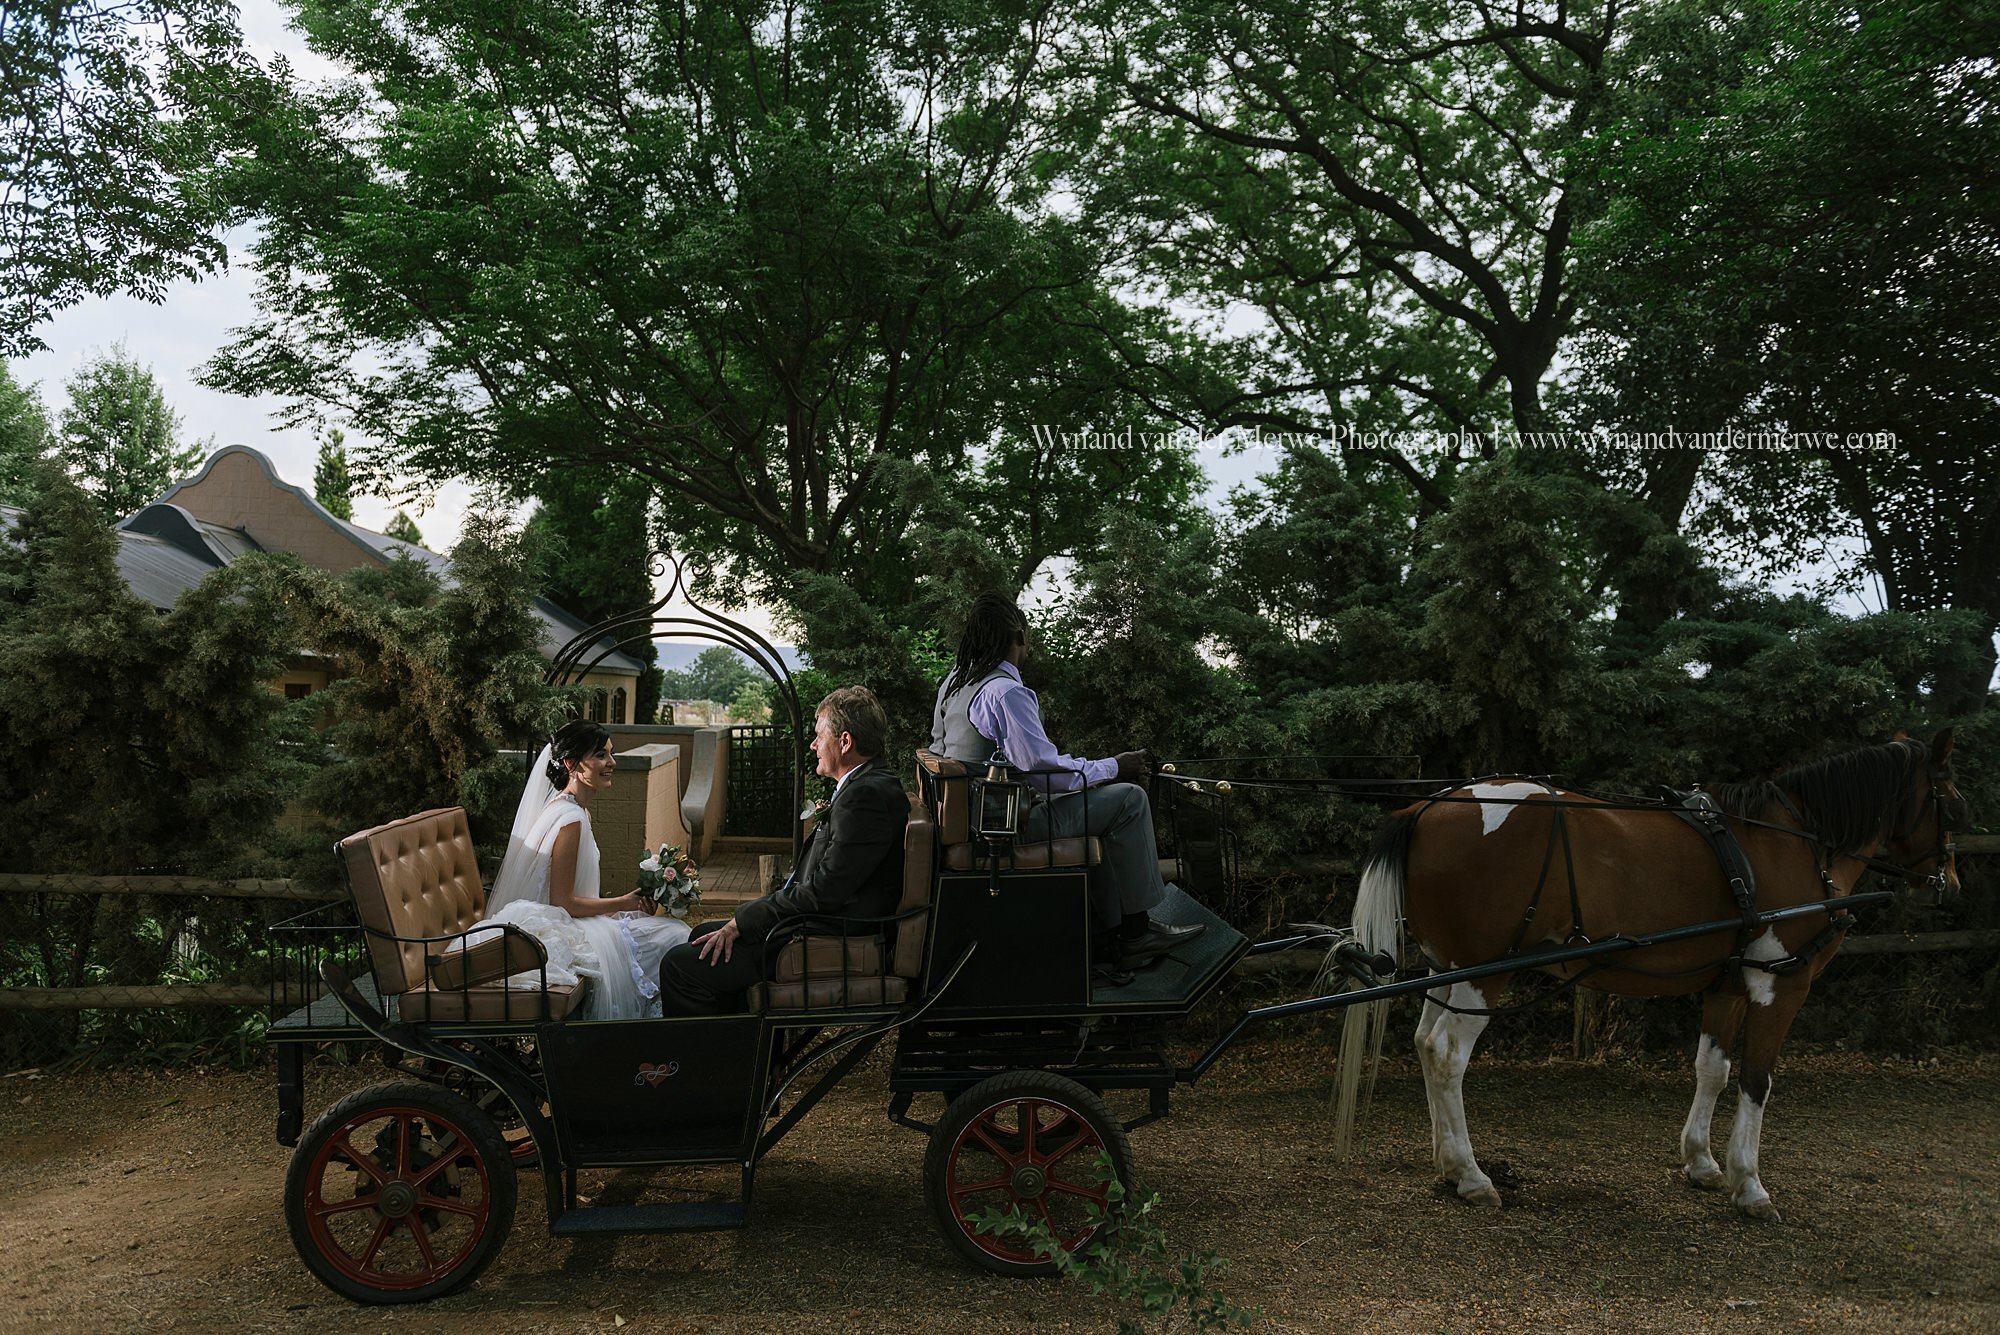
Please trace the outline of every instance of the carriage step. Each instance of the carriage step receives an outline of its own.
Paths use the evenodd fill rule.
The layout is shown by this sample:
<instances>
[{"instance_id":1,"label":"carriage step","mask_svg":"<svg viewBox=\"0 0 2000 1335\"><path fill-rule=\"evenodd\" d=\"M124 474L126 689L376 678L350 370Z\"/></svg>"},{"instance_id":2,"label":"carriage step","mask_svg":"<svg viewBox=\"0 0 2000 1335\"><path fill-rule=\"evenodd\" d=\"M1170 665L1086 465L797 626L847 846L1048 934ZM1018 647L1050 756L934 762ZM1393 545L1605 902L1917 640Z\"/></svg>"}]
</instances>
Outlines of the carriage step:
<instances>
[{"instance_id":1,"label":"carriage step","mask_svg":"<svg viewBox=\"0 0 2000 1335\"><path fill-rule=\"evenodd\" d=\"M747 1203L725 1201L585 1207L568 1209L553 1221L551 1232L558 1237L597 1234L723 1230L744 1227L747 1222Z\"/></svg>"}]
</instances>

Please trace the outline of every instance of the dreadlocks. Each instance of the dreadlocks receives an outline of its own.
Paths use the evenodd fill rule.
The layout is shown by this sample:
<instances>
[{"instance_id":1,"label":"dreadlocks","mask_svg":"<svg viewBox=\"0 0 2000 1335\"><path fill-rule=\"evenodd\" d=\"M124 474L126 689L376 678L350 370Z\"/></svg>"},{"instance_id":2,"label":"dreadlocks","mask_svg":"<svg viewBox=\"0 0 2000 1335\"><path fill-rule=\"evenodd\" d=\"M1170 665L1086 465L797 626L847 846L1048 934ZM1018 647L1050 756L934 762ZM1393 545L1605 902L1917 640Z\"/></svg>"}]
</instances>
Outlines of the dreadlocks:
<instances>
[{"instance_id":1,"label":"dreadlocks","mask_svg":"<svg viewBox=\"0 0 2000 1335\"><path fill-rule=\"evenodd\" d=\"M1026 631L1026 618L1013 601L997 593L980 594L970 609L958 648L955 666L946 683L943 694L948 695L958 688L979 680L994 670L1009 654L1017 636Z\"/></svg>"}]
</instances>

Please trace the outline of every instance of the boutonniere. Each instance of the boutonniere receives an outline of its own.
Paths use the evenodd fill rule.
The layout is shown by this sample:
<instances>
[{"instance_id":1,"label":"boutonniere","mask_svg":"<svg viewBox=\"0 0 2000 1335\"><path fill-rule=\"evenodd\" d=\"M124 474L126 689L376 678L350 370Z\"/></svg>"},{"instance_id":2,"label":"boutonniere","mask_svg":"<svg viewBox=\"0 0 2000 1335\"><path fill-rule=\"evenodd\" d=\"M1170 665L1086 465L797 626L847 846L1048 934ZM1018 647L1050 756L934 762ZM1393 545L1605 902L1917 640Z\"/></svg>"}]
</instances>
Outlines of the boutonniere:
<instances>
[{"instance_id":1,"label":"boutonniere","mask_svg":"<svg viewBox=\"0 0 2000 1335\"><path fill-rule=\"evenodd\" d=\"M800 823L807 822L824 815L831 804L826 798L815 801L809 801L802 809L799 816Z\"/></svg>"}]
</instances>

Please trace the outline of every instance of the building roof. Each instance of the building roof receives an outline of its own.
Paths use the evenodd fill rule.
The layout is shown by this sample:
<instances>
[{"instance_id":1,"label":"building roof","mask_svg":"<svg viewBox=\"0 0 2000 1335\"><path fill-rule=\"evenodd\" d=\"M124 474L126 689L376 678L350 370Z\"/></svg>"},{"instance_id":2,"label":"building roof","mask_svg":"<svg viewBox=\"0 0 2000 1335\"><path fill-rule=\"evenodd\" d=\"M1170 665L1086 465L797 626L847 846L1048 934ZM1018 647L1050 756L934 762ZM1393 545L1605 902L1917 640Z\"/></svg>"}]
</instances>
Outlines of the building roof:
<instances>
[{"instance_id":1,"label":"building roof","mask_svg":"<svg viewBox=\"0 0 2000 1335\"><path fill-rule=\"evenodd\" d=\"M416 560L452 584L450 558L427 548L361 527L330 514L311 494L281 478L267 456L246 446L233 445L214 452L195 474L174 484L160 498L113 527L119 540L118 565L131 591L161 610L169 609L184 592L214 570L244 554L267 549L244 527L233 527L201 518L175 498L191 501L203 494L200 486L226 459L251 462L292 509L296 533L309 535L319 526L336 539L335 553L352 544L360 564L381 565L400 557ZM535 597L530 607L540 626L541 653L549 660L589 628L579 617L545 598ZM644 663L600 637L579 665L598 672L636 676L644 670ZM11 528L19 510L0 506L0 529Z\"/></svg>"}]
</instances>

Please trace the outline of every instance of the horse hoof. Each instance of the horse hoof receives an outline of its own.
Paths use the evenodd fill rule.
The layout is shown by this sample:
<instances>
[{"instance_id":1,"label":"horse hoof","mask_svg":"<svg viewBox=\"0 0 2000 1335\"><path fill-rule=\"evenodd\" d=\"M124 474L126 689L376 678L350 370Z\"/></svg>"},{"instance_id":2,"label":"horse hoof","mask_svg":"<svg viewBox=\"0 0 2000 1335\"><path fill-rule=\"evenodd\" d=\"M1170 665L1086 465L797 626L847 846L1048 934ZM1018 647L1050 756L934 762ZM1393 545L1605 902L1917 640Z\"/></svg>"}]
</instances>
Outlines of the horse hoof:
<instances>
[{"instance_id":1,"label":"horse hoof","mask_svg":"<svg viewBox=\"0 0 2000 1335\"><path fill-rule=\"evenodd\" d=\"M1780 1213L1768 1196L1748 1203L1739 1203L1738 1209L1745 1217L1765 1222L1776 1223L1782 1222Z\"/></svg>"},{"instance_id":2,"label":"horse hoof","mask_svg":"<svg viewBox=\"0 0 2000 1335\"><path fill-rule=\"evenodd\" d=\"M1499 1192L1491 1184L1468 1189L1462 1187L1458 1193L1461 1200L1471 1205L1498 1210L1503 1206Z\"/></svg>"},{"instance_id":3,"label":"horse hoof","mask_svg":"<svg viewBox=\"0 0 2000 1335\"><path fill-rule=\"evenodd\" d=\"M1727 1185L1726 1174L1717 1167L1701 1171L1683 1168L1683 1179L1690 1187L1707 1191L1719 1190Z\"/></svg>"}]
</instances>

